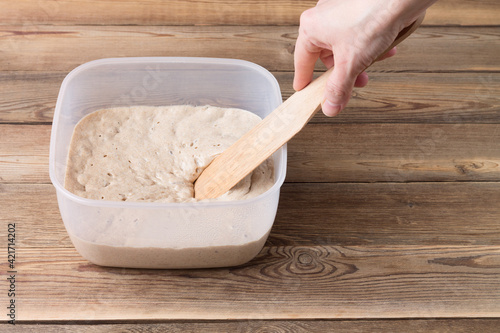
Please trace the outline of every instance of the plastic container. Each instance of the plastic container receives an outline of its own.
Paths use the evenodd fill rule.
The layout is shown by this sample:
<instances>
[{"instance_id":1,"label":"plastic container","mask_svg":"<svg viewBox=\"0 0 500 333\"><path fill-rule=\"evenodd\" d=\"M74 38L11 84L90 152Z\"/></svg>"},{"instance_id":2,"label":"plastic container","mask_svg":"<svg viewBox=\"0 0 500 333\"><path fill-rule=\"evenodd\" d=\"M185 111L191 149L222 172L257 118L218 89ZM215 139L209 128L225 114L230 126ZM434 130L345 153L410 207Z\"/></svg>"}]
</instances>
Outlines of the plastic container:
<instances>
[{"instance_id":1,"label":"plastic container","mask_svg":"<svg viewBox=\"0 0 500 333\"><path fill-rule=\"evenodd\" d=\"M88 260L96 264L106 266L149 268L193 268L231 266L243 264L256 256L263 247L274 221L278 204L280 188L284 181L286 170L286 145L273 155L275 166L275 185L261 196L246 200L226 202L184 203L149 203L102 201L83 198L71 193L64 188L64 179L69 146L73 130L78 121L87 114L102 108L135 105L149 105L153 106L187 104L242 108L264 117L277 107L282 101L279 85L273 75L263 68L250 62L230 59L153 57L149 58L121 58L96 60L79 66L67 75L62 84L56 105L50 143L50 178L56 189L59 207L66 229L79 253Z\"/></svg>"}]
</instances>

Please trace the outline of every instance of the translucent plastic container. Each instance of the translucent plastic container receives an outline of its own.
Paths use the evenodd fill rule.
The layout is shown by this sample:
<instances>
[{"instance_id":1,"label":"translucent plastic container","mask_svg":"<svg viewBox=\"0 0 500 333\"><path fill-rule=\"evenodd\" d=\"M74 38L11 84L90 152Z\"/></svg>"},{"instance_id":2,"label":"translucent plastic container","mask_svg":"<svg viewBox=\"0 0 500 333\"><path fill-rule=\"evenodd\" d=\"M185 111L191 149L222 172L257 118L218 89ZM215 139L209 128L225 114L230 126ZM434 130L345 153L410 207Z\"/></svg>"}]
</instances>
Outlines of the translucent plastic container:
<instances>
[{"instance_id":1,"label":"translucent plastic container","mask_svg":"<svg viewBox=\"0 0 500 333\"><path fill-rule=\"evenodd\" d=\"M226 202L184 203L156 203L120 202L86 199L73 194L63 188L68 151L73 130L78 121L87 114L102 108L137 105L157 106L186 104L241 108L257 114L263 118L278 106L282 101L279 85L273 75L258 65L244 61L231 59L153 57L149 58L122 58L97 60L81 65L68 74L62 83L55 110L50 147L50 178L56 189L59 207L66 229L79 253L88 260L96 264L106 266L149 268L193 268L231 266L243 264L256 256L263 247L274 221L277 209L280 189L284 181L286 170L286 145L273 155L275 166L275 185L261 196L246 200Z\"/></svg>"}]
</instances>

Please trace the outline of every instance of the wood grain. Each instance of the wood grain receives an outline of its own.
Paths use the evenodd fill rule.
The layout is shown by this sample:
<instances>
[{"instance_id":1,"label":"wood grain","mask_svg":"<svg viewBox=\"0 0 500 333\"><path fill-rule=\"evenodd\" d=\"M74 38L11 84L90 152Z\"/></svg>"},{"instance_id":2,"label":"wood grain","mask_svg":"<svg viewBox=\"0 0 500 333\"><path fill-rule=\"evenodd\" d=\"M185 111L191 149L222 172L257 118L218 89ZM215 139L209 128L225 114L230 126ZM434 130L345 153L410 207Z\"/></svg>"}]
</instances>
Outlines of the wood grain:
<instances>
[{"instance_id":1,"label":"wood grain","mask_svg":"<svg viewBox=\"0 0 500 333\"><path fill-rule=\"evenodd\" d=\"M54 111L59 89L62 82L67 73L65 72L32 72L10 71L0 71L0 91L2 91L2 97L0 100L0 122L5 123L48 123L52 122Z\"/></svg>"},{"instance_id":2,"label":"wood grain","mask_svg":"<svg viewBox=\"0 0 500 333\"><path fill-rule=\"evenodd\" d=\"M2 125L0 132L0 183L7 182L25 182L30 183L49 182L48 173L48 165L49 147L51 126L43 125L39 126L35 125L15 126L17 125Z\"/></svg>"},{"instance_id":3,"label":"wood grain","mask_svg":"<svg viewBox=\"0 0 500 333\"><path fill-rule=\"evenodd\" d=\"M19 247L45 246L52 247L73 247L68 235L64 227L58 207L57 199L55 189L51 184L37 185L33 184L19 185L4 185L0 184L0 201L2 204L0 207L0 222L3 227L10 223L15 223L18 236L15 243ZM7 240L7 227L0 229L0 235Z\"/></svg>"},{"instance_id":4,"label":"wood grain","mask_svg":"<svg viewBox=\"0 0 500 333\"><path fill-rule=\"evenodd\" d=\"M283 187L277 216L268 243L275 245L338 245L342 244L363 245L392 245L396 246L444 244L465 245L500 245L500 209L497 204L500 199L500 183L450 183L431 182L421 183L325 184L313 184L307 183L287 184Z\"/></svg>"},{"instance_id":5,"label":"wood grain","mask_svg":"<svg viewBox=\"0 0 500 333\"><path fill-rule=\"evenodd\" d=\"M397 182L422 181L500 181L500 124L382 124L319 123L309 124L295 137L288 144L288 157L287 182ZM48 168L48 156L51 125L19 125L5 124L0 126L0 183L49 183Z\"/></svg>"},{"instance_id":6,"label":"wood grain","mask_svg":"<svg viewBox=\"0 0 500 333\"><path fill-rule=\"evenodd\" d=\"M362 89L356 89L346 109L338 117L328 118L319 111L310 122L346 123L500 123L500 74L491 72L455 73L385 73L369 71L370 79L368 86ZM67 72L21 71L0 71L0 91L5 92L0 101L0 123L50 123L52 119L59 88ZM293 72L272 72L279 82L284 100L294 92L292 88Z\"/></svg>"},{"instance_id":7,"label":"wood grain","mask_svg":"<svg viewBox=\"0 0 500 333\"><path fill-rule=\"evenodd\" d=\"M51 248L19 248L18 285L23 289L22 306L18 314L19 321L84 320L116 320L124 317L129 320L292 319L375 318L478 317L495 317L499 315L500 293L500 247L461 246L425 247L408 245L404 247L344 247L340 246L292 247L266 247L257 258L249 264L234 268L203 270L140 270L98 267L81 259L73 249ZM7 264L1 263L2 270Z\"/></svg>"},{"instance_id":8,"label":"wood grain","mask_svg":"<svg viewBox=\"0 0 500 333\"><path fill-rule=\"evenodd\" d=\"M441 25L445 24L458 25L500 25L500 14L499 16L500 7L495 0L482 0L477 2L465 0L461 1L445 0L441 0L428 9L424 24L428 24Z\"/></svg>"},{"instance_id":9,"label":"wood grain","mask_svg":"<svg viewBox=\"0 0 500 333\"><path fill-rule=\"evenodd\" d=\"M116 1L106 0L102 1L74 1L66 0L50 1L20 0L14 1L0 0L0 24L13 24L100 25L104 24L111 25L297 25L302 11L315 5L317 0L300 1L284 0L233 1L219 0L204 1L198 0L172 0L166 1L156 0L142 1L138 0ZM500 25L500 10L497 2L493 0L470 1L466 0L441 0L429 9L425 23L439 25L449 24L454 25Z\"/></svg>"},{"instance_id":10,"label":"wood grain","mask_svg":"<svg viewBox=\"0 0 500 333\"><path fill-rule=\"evenodd\" d=\"M298 27L240 26L214 26L208 27L174 26L46 26L0 26L0 48L3 52L0 62L0 68L17 71L68 71L83 63L100 58L134 56L192 56L234 58L252 61L272 71L293 71L293 53ZM496 55L500 53L500 31L494 27L422 27L399 47L400 54L389 62L385 61L375 64L371 67L373 71L408 72L457 71L499 71L500 67Z\"/></svg>"},{"instance_id":11,"label":"wood grain","mask_svg":"<svg viewBox=\"0 0 500 333\"><path fill-rule=\"evenodd\" d=\"M345 110L334 118L329 118L319 112L310 122L343 123L477 123L500 123L500 75L492 72L452 73L379 73L369 70L370 82L365 88L355 88L351 99ZM278 80L283 83L281 88L285 98L294 91L290 88L293 77L291 73L276 73Z\"/></svg>"},{"instance_id":12,"label":"wood grain","mask_svg":"<svg viewBox=\"0 0 500 333\"><path fill-rule=\"evenodd\" d=\"M208 1L198 0L175 0L163 1L159 0L139 1L135 0L115 1L109 0L101 1L72 1L68 0L46 1L21 0L14 3L6 0L0 0L0 7L4 9L0 15L0 21L7 24L27 22L33 24L47 24L70 25L78 24L89 25L228 25L289 25L298 24L301 12L315 5L315 0L300 1L286 0L275 0L239 1L215 0Z\"/></svg>"},{"instance_id":13,"label":"wood grain","mask_svg":"<svg viewBox=\"0 0 500 333\"><path fill-rule=\"evenodd\" d=\"M245 59L261 65L276 75L285 98L292 94L293 55L300 13L317 1L265 0L250 1L202 0L108 0L96 1L52 0L0 0L0 240L5 249L6 223L16 223L18 320L14 330L1 319L0 332L165 332L269 332L307 331L328 332L496 332L500 323L500 130L500 29L500 7L497 0L440 0L428 10L423 27L400 47L398 56L370 67L371 82L365 89L356 89L348 108L336 118L327 118L319 112L301 134L289 143L288 181L283 185L277 217L266 246L254 261L239 267L203 270L143 270L97 267L83 259L73 248L58 211L55 191L48 176L48 155L51 124L59 86L68 71L89 60L108 57L141 56L200 56ZM1 293L0 304L8 304L7 293ZM8 267L4 256L0 266L3 271ZM319 64L316 75L325 69Z\"/></svg>"},{"instance_id":14,"label":"wood grain","mask_svg":"<svg viewBox=\"0 0 500 333\"><path fill-rule=\"evenodd\" d=\"M270 332L280 333L293 332L325 332L348 333L385 332L415 332L438 333L450 332L459 333L475 333L494 332L500 323L500 319L478 319L455 318L451 319L399 319L385 320L381 319L373 320L317 320L313 321L307 320L262 320L224 321L182 322L176 321L167 323L113 324L106 322L97 324L88 324L87 320L84 324L73 323L69 324L43 324L44 333L62 332L77 333L95 333L117 331L125 333L137 333L148 332L152 333L171 332L198 333L239 332L243 333ZM17 323L15 332L22 333L40 333L41 325ZM5 326L0 326L0 332L9 332Z\"/></svg>"},{"instance_id":15,"label":"wood grain","mask_svg":"<svg viewBox=\"0 0 500 333\"><path fill-rule=\"evenodd\" d=\"M398 246L411 245L500 245L500 209L498 205L500 198L500 183L431 183L318 184L300 183L292 184L288 183L283 186L277 216L267 245L275 246L327 246L350 245ZM30 184L0 184L0 220L1 224L16 223L19 234L17 245L22 248L47 247L69 248L73 247L64 228L59 212L54 187L49 184L36 185ZM0 228L0 239L6 239L6 228Z\"/></svg>"},{"instance_id":16,"label":"wood grain","mask_svg":"<svg viewBox=\"0 0 500 333\"><path fill-rule=\"evenodd\" d=\"M288 143L288 157L287 182L380 182L437 181L497 180L500 169L500 124L380 124L310 124Z\"/></svg>"}]
</instances>

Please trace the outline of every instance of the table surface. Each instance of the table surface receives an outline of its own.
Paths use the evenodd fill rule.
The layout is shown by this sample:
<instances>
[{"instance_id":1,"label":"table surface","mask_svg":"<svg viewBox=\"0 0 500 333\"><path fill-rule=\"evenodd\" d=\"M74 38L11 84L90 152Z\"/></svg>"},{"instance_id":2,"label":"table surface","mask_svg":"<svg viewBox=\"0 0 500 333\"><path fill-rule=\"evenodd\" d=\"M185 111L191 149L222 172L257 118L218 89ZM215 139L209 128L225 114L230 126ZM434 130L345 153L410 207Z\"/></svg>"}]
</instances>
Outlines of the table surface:
<instances>
[{"instance_id":1,"label":"table surface","mask_svg":"<svg viewBox=\"0 0 500 333\"><path fill-rule=\"evenodd\" d=\"M285 99L292 94L293 54L300 13L316 1L270 0L226 2L222 0L160 1L70 1L0 0L0 231L2 279L0 290L3 313L8 303L7 224L16 224L16 331L37 332L41 323L45 332L160 331L310 331L365 332L369 331L498 332L500 311L500 6L497 0L442 0L429 10L423 26L399 47L399 54L391 60L375 64L369 71L371 80L367 88L355 90L351 103L340 116L330 119L319 113L289 144L288 172L273 230L263 250L253 261L239 267L195 270L147 270L99 267L88 262L75 251L62 223L48 172L49 141L54 107L61 82L70 70L85 62L99 58L133 56L194 56L236 58L255 62L272 72L278 79ZM0 331L11 331L4 314ZM325 68L318 64L318 75Z\"/></svg>"}]
</instances>

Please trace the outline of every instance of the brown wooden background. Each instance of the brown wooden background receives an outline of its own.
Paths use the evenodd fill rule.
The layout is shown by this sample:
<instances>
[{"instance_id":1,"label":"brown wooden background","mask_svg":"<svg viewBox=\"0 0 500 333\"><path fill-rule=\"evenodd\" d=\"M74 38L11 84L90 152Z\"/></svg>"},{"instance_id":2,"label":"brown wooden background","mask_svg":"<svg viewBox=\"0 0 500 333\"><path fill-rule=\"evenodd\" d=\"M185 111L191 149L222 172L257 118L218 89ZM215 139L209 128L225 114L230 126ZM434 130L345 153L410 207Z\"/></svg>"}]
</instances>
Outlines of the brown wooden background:
<instances>
[{"instance_id":1,"label":"brown wooden background","mask_svg":"<svg viewBox=\"0 0 500 333\"><path fill-rule=\"evenodd\" d=\"M57 206L54 189L48 177L48 157L51 123L58 91L65 74L78 65L97 58L132 56L192 56L237 58L252 61L272 71L280 83L284 99L292 94L293 52L300 12L314 5L316 1L270 0L248 1L209 0L143 1L0 0L0 222L0 244L6 244L7 223L17 223L17 332L45 332L166 331L297 331L376 332L399 331L447 332L492 332L499 331L500 295L500 5L497 0L441 0L429 10L423 26L399 47L399 56L371 67L369 86L356 92L346 111L331 120L319 113L289 145L289 167L275 224L265 249L255 260L241 267L209 270L157 271L97 267L82 259L74 249L64 229ZM0 306L7 306L7 283L2 276ZM7 270L6 250L0 250L2 273ZM0 331L12 332L12 326L1 324Z\"/></svg>"}]
</instances>

